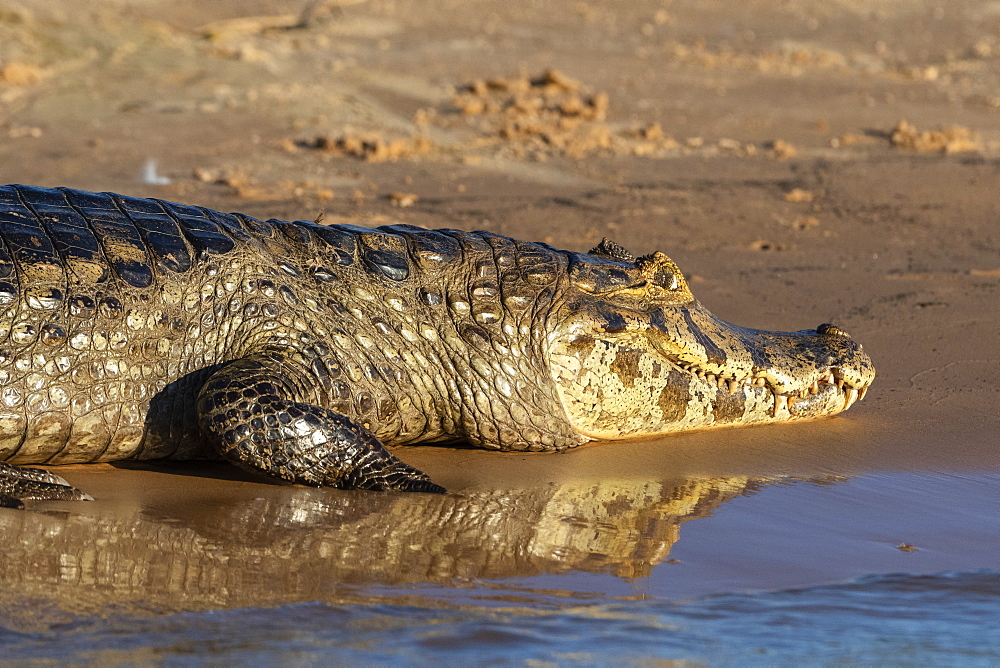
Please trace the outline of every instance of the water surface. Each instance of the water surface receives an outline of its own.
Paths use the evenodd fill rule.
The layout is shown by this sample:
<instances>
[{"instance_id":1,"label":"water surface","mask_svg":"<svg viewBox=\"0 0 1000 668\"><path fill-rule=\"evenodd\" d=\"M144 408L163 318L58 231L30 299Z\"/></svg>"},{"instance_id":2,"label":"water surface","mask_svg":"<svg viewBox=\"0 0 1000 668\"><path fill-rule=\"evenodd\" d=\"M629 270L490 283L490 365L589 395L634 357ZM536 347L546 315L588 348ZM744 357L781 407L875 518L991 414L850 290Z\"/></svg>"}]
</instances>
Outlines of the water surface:
<instances>
[{"instance_id":1,"label":"water surface","mask_svg":"<svg viewBox=\"0 0 1000 668\"><path fill-rule=\"evenodd\" d=\"M147 661L181 664L192 661L331 663L378 662L520 663L534 659L569 664L638 663L667 658L719 664L860 660L898 663L987 665L1000 661L1000 524L1000 474L877 473L839 479L729 477L654 481L580 482L513 492L509 490L444 496L348 493L273 486L246 500L255 483L219 479L213 489L177 500L185 475L140 470L103 472L136 480L133 505L114 499L78 507L2 513L3 534L13 539L0 570L4 601L0 651L2 658L105 663Z\"/></svg>"}]
</instances>

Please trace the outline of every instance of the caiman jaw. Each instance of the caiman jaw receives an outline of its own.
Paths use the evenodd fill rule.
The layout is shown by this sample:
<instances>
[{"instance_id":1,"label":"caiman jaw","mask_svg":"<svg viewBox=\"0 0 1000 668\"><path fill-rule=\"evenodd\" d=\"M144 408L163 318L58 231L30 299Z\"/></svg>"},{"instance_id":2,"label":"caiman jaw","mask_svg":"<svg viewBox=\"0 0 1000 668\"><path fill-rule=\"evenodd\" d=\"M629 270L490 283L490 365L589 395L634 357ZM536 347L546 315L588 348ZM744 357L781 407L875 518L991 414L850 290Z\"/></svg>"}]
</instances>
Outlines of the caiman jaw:
<instances>
[{"instance_id":1,"label":"caiman jaw","mask_svg":"<svg viewBox=\"0 0 1000 668\"><path fill-rule=\"evenodd\" d=\"M745 348L768 360L778 358L779 364L764 366L741 364L739 358L733 363L711 363L701 354L676 341L654 342L661 353L679 369L730 394L756 387L766 388L774 398L770 416L776 419L808 416L813 413L830 414L846 410L865 396L874 376L870 361L848 333L835 325L823 323L814 330L786 333L759 331L728 325L709 315L711 325L728 327L730 336L742 339ZM843 407L827 405L820 411L816 403L832 404L830 392L843 393ZM782 355L767 354L770 346L784 349ZM821 365L826 357L841 363ZM689 327L700 333L694 322L688 318ZM830 349L824 353L820 347L825 345ZM681 348L680 352L670 352L672 348ZM839 347L840 357L834 353Z\"/></svg>"},{"instance_id":2,"label":"caiman jaw","mask_svg":"<svg viewBox=\"0 0 1000 668\"><path fill-rule=\"evenodd\" d=\"M800 420L832 415L850 408L867 390L875 375L870 360L853 339L832 324L797 332L774 332L738 327L720 320L695 302L646 313L644 324L638 315L605 318L606 327L595 316L571 329L575 332L554 347L552 357L553 376L570 420L581 435L604 440L647 436L696 429Z\"/></svg>"},{"instance_id":3,"label":"caiman jaw","mask_svg":"<svg viewBox=\"0 0 1000 668\"><path fill-rule=\"evenodd\" d=\"M784 413L792 414L796 403L826 391L828 385L844 393L844 404L842 410L847 410L858 400L864 399L871 382L856 386L846 379L839 368L833 367L817 372L811 383L796 390L790 390L786 387L779 389L779 384L772 374L762 371L749 375L730 374L725 372L707 370L694 363L689 363L675 357L667 357L677 368L711 384L716 384L720 390L725 390L732 396L742 389L757 387L766 388L773 396L772 417L779 418Z\"/></svg>"}]
</instances>

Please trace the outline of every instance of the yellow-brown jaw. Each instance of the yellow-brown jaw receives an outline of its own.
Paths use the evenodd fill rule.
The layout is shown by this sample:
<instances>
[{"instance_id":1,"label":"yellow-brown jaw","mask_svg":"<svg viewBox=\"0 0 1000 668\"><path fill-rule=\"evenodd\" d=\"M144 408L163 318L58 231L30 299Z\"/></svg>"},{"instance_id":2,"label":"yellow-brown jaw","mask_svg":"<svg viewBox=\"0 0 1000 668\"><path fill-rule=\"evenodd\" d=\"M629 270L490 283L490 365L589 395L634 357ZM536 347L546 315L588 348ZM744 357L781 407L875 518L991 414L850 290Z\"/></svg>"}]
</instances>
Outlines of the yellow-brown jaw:
<instances>
[{"instance_id":1,"label":"yellow-brown jaw","mask_svg":"<svg viewBox=\"0 0 1000 668\"><path fill-rule=\"evenodd\" d=\"M559 329L551 338L550 365L561 400L575 429L588 438L606 440L649 436L692 429L809 419L839 413L864 396L874 377L874 367L860 345L839 328L829 324L798 332L774 332L737 327L717 318L695 300L676 265L661 252L635 259L607 240L588 255L575 255L570 266L571 288Z\"/></svg>"}]
</instances>

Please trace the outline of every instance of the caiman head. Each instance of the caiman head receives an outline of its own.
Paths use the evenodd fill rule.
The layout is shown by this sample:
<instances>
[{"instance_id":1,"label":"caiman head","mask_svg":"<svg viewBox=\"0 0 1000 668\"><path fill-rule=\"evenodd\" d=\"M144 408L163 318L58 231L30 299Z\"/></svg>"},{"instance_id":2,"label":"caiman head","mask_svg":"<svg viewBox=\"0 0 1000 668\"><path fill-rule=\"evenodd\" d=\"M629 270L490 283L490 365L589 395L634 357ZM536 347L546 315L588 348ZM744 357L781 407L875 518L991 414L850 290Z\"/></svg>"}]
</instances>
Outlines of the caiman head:
<instances>
[{"instance_id":1,"label":"caiman head","mask_svg":"<svg viewBox=\"0 0 1000 668\"><path fill-rule=\"evenodd\" d=\"M679 268L665 255L658 252L637 259L607 238L588 254L571 254L569 271L570 283L564 304L554 315L556 323L549 340L551 369L561 400L575 429L590 439L618 439L648 436L691 429L808 419L840 413L864 396L876 373L870 359L846 332L830 323L798 332L774 332L739 327L718 319L694 299Z\"/></svg>"}]
</instances>

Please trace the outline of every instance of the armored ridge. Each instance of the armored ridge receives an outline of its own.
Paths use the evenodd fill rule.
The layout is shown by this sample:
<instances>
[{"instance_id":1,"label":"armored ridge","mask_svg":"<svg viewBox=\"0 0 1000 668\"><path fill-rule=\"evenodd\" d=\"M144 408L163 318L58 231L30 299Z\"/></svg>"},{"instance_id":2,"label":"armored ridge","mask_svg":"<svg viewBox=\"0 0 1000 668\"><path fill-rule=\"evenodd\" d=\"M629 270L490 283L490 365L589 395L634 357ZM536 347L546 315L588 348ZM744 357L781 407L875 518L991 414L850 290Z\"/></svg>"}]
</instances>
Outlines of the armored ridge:
<instances>
[{"instance_id":1,"label":"armored ridge","mask_svg":"<svg viewBox=\"0 0 1000 668\"><path fill-rule=\"evenodd\" d=\"M482 232L435 231L404 225L371 228L259 219L181 204L74 190L8 186L0 190L0 459L14 464L53 464L127 459L223 457L244 468L301 484L417 491L444 491L388 452L385 445L464 439L484 447L508 450L558 450L596 438L623 438L701 427L814 417L842 411L869 386L874 373L859 345L833 325L789 334L742 329L717 320L695 302L675 265L661 253L636 258L609 240L585 255ZM9 466L0 470L0 500L15 507L25 498L82 498L52 474Z\"/></svg>"}]
</instances>

